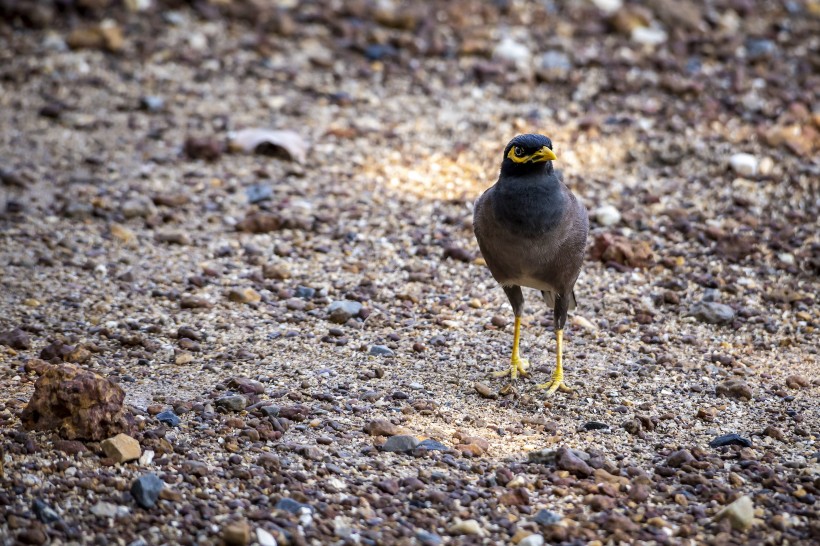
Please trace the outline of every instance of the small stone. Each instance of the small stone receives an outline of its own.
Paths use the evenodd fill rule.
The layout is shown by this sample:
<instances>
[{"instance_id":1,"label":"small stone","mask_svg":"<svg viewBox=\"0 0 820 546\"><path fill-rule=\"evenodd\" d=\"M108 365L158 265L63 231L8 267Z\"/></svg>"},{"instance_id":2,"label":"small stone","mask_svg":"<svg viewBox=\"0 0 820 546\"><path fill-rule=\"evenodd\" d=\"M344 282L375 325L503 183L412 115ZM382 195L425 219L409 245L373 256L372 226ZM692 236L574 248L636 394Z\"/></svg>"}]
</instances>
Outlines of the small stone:
<instances>
[{"instance_id":1,"label":"small stone","mask_svg":"<svg viewBox=\"0 0 820 546\"><path fill-rule=\"evenodd\" d=\"M492 59L514 66L522 70L528 70L532 56L528 46L511 38L506 37L497 44L492 53Z\"/></svg>"},{"instance_id":2,"label":"small stone","mask_svg":"<svg viewBox=\"0 0 820 546\"><path fill-rule=\"evenodd\" d=\"M449 449L447 446L440 442L432 439L425 439L419 443L416 447L416 449L425 449L429 451L448 451Z\"/></svg>"},{"instance_id":3,"label":"small stone","mask_svg":"<svg viewBox=\"0 0 820 546\"><path fill-rule=\"evenodd\" d=\"M718 521L725 518L729 519L733 528L742 531L748 528L752 525L754 518L754 506L750 497L744 495L726 507L715 515L714 519Z\"/></svg>"},{"instance_id":4,"label":"small stone","mask_svg":"<svg viewBox=\"0 0 820 546\"><path fill-rule=\"evenodd\" d=\"M140 98L140 108L146 111L151 112L157 112L163 109L165 105L165 101L161 96L147 95Z\"/></svg>"},{"instance_id":5,"label":"small stone","mask_svg":"<svg viewBox=\"0 0 820 546\"><path fill-rule=\"evenodd\" d=\"M143 195L126 200L121 206L120 210L124 217L128 219L141 217L142 219L156 214L156 208L151 198Z\"/></svg>"},{"instance_id":6,"label":"small stone","mask_svg":"<svg viewBox=\"0 0 820 546\"><path fill-rule=\"evenodd\" d=\"M117 463L121 463L139 459L141 452L141 448L139 442L135 439L123 433L120 433L113 437L102 441L100 445L107 457L113 460Z\"/></svg>"},{"instance_id":7,"label":"small stone","mask_svg":"<svg viewBox=\"0 0 820 546\"><path fill-rule=\"evenodd\" d=\"M383 345L374 345L370 347L368 354L375 356L393 356L394 352L389 348Z\"/></svg>"},{"instance_id":8,"label":"small stone","mask_svg":"<svg viewBox=\"0 0 820 546\"><path fill-rule=\"evenodd\" d=\"M259 546L278 546L278 543L276 539L271 533L260 527L256 528L256 536Z\"/></svg>"},{"instance_id":9,"label":"small stone","mask_svg":"<svg viewBox=\"0 0 820 546\"><path fill-rule=\"evenodd\" d=\"M254 204L272 199L274 195L273 188L268 184L254 184L248 187L247 187L245 191L247 199L250 204Z\"/></svg>"},{"instance_id":10,"label":"small stone","mask_svg":"<svg viewBox=\"0 0 820 546\"><path fill-rule=\"evenodd\" d=\"M776 427L770 425L764 429L762 434L769 437L773 438L782 442L785 442L785 436L784 432L780 429Z\"/></svg>"},{"instance_id":11,"label":"small stone","mask_svg":"<svg viewBox=\"0 0 820 546\"><path fill-rule=\"evenodd\" d=\"M179 307L182 309L209 309L215 305L209 301L201 296L183 296L179 301Z\"/></svg>"},{"instance_id":12,"label":"small stone","mask_svg":"<svg viewBox=\"0 0 820 546\"><path fill-rule=\"evenodd\" d=\"M32 509L37 517L40 521L47 524L59 521L61 519L58 513L50 506L41 499L38 498L33 501L32 505Z\"/></svg>"},{"instance_id":13,"label":"small stone","mask_svg":"<svg viewBox=\"0 0 820 546\"><path fill-rule=\"evenodd\" d=\"M0 333L0 345L4 345L16 350L26 350L31 348L31 341L27 333L18 328L16 328L8 332Z\"/></svg>"},{"instance_id":14,"label":"small stone","mask_svg":"<svg viewBox=\"0 0 820 546\"><path fill-rule=\"evenodd\" d=\"M583 430L605 430L611 428L608 424L595 421L586 422L582 427Z\"/></svg>"},{"instance_id":15,"label":"small stone","mask_svg":"<svg viewBox=\"0 0 820 546\"><path fill-rule=\"evenodd\" d=\"M493 391L489 386L482 382L476 382L473 386L475 390L478 394L484 398L493 399L498 398L498 394Z\"/></svg>"},{"instance_id":16,"label":"small stone","mask_svg":"<svg viewBox=\"0 0 820 546\"><path fill-rule=\"evenodd\" d=\"M735 433L731 433L717 437L708 443L710 447L715 448L732 445L738 445L744 447L751 447L752 445L751 441Z\"/></svg>"},{"instance_id":17,"label":"small stone","mask_svg":"<svg viewBox=\"0 0 820 546\"><path fill-rule=\"evenodd\" d=\"M386 452L393 452L402 453L411 451L419 445L419 440L413 436L407 435L396 435L388 438L388 439L382 446L382 450Z\"/></svg>"},{"instance_id":18,"label":"small stone","mask_svg":"<svg viewBox=\"0 0 820 546\"><path fill-rule=\"evenodd\" d=\"M729 163L733 171L742 176L747 177L752 177L756 175L758 171L758 159L753 155L745 153L737 153L730 156Z\"/></svg>"},{"instance_id":19,"label":"small stone","mask_svg":"<svg viewBox=\"0 0 820 546\"><path fill-rule=\"evenodd\" d=\"M177 427L181 421L179 417L172 411L166 410L156 415L156 419L170 427Z\"/></svg>"},{"instance_id":20,"label":"small stone","mask_svg":"<svg viewBox=\"0 0 820 546\"><path fill-rule=\"evenodd\" d=\"M281 498L276 504L274 508L280 510L299 515L301 513L305 510L313 513L313 508L307 504L301 503L289 498Z\"/></svg>"},{"instance_id":21,"label":"small stone","mask_svg":"<svg viewBox=\"0 0 820 546\"><path fill-rule=\"evenodd\" d=\"M230 289L227 294L228 299L234 302L247 304L258 303L262 300L262 296L254 289L249 287L242 289Z\"/></svg>"},{"instance_id":22,"label":"small stone","mask_svg":"<svg viewBox=\"0 0 820 546\"><path fill-rule=\"evenodd\" d=\"M284 280L290 278L290 272L285 264L276 264L272 263L270 264L265 264L262 270L262 274L265 279Z\"/></svg>"},{"instance_id":23,"label":"small stone","mask_svg":"<svg viewBox=\"0 0 820 546\"><path fill-rule=\"evenodd\" d=\"M155 455L154 451L149 449L144 451L140 457L138 461L141 466L149 466L153 460Z\"/></svg>"},{"instance_id":24,"label":"small stone","mask_svg":"<svg viewBox=\"0 0 820 546\"><path fill-rule=\"evenodd\" d=\"M613 226L619 223L621 219L621 214L613 205L605 205L593 210L592 215L598 224L605 227Z\"/></svg>"},{"instance_id":25,"label":"small stone","mask_svg":"<svg viewBox=\"0 0 820 546\"><path fill-rule=\"evenodd\" d=\"M130 492L135 501L143 508L148 509L155 505L164 487L164 483L155 473L150 473L144 475L132 482Z\"/></svg>"},{"instance_id":26,"label":"small stone","mask_svg":"<svg viewBox=\"0 0 820 546\"><path fill-rule=\"evenodd\" d=\"M535 522L542 526L547 526L557 524L561 522L562 516L556 513L546 509L542 509L538 511L533 519Z\"/></svg>"},{"instance_id":27,"label":"small stone","mask_svg":"<svg viewBox=\"0 0 820 546\"><path fill-rule=\"evenodd\" d=\"M93 515L100 517L115 517L117 513L117 507L115 504L107 502L99 502L92 506L90 510Z\"/></svg>"},{"instance_id":28,"label":"small stone","mask_svg":"<svg viewBox=\"0 0 820 546\"><path fill-rule=\"evenodd\" d=\"M688 313L702 322L710 324L719 324L729 322L733 320L735 316L735 312L730 306L715 302L699 302L692 307Z\"/></svg>"},{"instance_id":29,"label":"small stone","mask_svg":"<svg viewBox=\"0 0 820 546\"><path fill-rule=\"evenodd\" d=\"M250 542L251 536L250 527L246 521L241 521L237 522L231 523L224 527L222 536L226 546L247 546Z\"/></svg>"},{"instance_id":30,"label":"small stone","mask_svg":"<svg viewBox=\"0 0 820 546\"><path fill-rule=\"evenodd\" d=\"M753 395L751 388L745 381L738 379L731 379L719 384L716 388L716 394L719 396L725 396L744 400L748 401L752 399Z\"/></svg>"},{"instance_id":31,"label":"small stone","mask_svg":"<svg viewBox=\"0 0 820 546\"><path fill-rule=\"evenodd\" d=\"M552 50L544 52L538 59L536 65L536 73L538 77L545 81L559 81L565 79L569 74L573 67L572 62L567 54L561 51Z\"/></svg>"},{"instance_id":32,"label":"small stone","mask_svg":"<svg viewBox=\"0 0 820 546\"><path fill-rule=\"evenodd\" d=\"M461 521L459 520L448 528L448 533L452 535L482 535L483 531L477 520L472 519Z\"/></svg>"},{"instance_id":33,"label":"small stone","mask_svg":"<svg viewBox=\"0 0 820 546\"><path fill-rule=\"evenodd\" d=\"M811 386L810 381L805 377L801 375L791 375L786 378L785 382L787 387L794 389L807 388Z\"/></svg>"},{"instance_id":34,"label":"small stone","mask_svg":"<svg viewBox=\"0 0 820 546\"><path fill-rule=\"evenodd\" d=\"M227 395L216 400L216 404L218 407L222 407L230 411L238 412L243 410L247 407L248 401L246 397L242 395Z\"/></svg>"},{"instance_id":35,"label":"small stone","mask_svg":"<svg viewBox=\"0 0 820 546\"><path fill-rule=\"evenodd\" d=\"M543 546L545 541L543 536L539 534L530 534L518 542L518 546Z\"/></svg>"},{"instance_id":36,"label":"small stone","mask_svg":"<svg viewBox=\"0 0 820 546\"><path fill-rule=\"evenodd\" d=\"M696 461L694 457L690 451L684 449L682 450L676 451L669 455L667 459L667 465L674 468L679 468L683 465Z\"/></svg>"},{"instance_id":37,"label":"small stone","mask_svg":"<svg viewBox=\"0 0 820 546\"><path fill-rule=\"evenodd\" d=\"M367 423L364 428L364 431L372 436L394 436L402 433L403 429L385 419L376 419Z\"/></svg>"},{"instance_id":38,"label":"small stone","mask_svg":"<svg viewBox=\"0 0 820 546\"><path fill-rule=\"evenodd\" d=\"M586 462L579 457L571 450L564 448L559 448L556 452L556 467L561 470L565 470L576 476L584 478L593 474L593 471Z\"/></svg>"},{"instance_id":39,"label":"small stone","mask_svg":"<svg viewBox=\"0 0 820 546\"><path fill-rule=\"evenodd\" d=\"M667 34L663 29L656 27L637 26L631 30L631 40L642 45L655 46L660 45L666 42L668 38Z\"/></svg>"},{"instance_id":40,"label":"small stone","mask_svg":"<svg viewBox=\"0 0 820 546\"><path fill-rule=\"evenodd\" d=\"M343 324L360 313L363 307L362 304L356 301L346 300L342 300L338 301L335 301L329 305L327 309L331 322L339 324Z\"/></svg>"},{"instance_id":41,"label":"small stone","mask_svg":"<svg viewBox=\"0 0 820 546\"><path fill-rule=\"evenodd\" d=\"M421 546L440 546L443 542L442 538L438 535L424 530L416 530L415 537Z\"/></svg>"},{"instance_id":42,"label":"small stone","mask_svg":"<svg viewBox=\"0 0 820 546\"><path fill-rule=\"evenodd\" d=\"M382 491L390 495L395 495L399 492L400 488L398 481L394 479L385 479L387 480L382 480L376 483L376 487Z\"/></svg>"}]
</instances>

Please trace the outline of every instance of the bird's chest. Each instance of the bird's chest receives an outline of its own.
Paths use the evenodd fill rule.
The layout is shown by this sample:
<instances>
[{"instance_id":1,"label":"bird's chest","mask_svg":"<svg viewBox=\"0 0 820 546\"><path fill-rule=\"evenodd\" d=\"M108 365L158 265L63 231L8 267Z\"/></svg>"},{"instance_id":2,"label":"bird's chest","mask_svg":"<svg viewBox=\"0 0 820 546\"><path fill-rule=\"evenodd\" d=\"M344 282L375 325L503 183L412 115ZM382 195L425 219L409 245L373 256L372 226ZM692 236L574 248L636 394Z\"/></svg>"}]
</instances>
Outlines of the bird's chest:
<instances>
[{"instance_id":1,"label":"bird's chest","mask_svg":"<svg viewBox=\"0 0 820 546\"><path fill-rule=\"evenodd\" d=\"M501 189L493 203L493 214L501 226L515 236L528 237L535 237L547 233L559 224L564 210L563 198L560 192L548 186L531 184L520 184L513 187Z\"/></svg>"}]
</instances>

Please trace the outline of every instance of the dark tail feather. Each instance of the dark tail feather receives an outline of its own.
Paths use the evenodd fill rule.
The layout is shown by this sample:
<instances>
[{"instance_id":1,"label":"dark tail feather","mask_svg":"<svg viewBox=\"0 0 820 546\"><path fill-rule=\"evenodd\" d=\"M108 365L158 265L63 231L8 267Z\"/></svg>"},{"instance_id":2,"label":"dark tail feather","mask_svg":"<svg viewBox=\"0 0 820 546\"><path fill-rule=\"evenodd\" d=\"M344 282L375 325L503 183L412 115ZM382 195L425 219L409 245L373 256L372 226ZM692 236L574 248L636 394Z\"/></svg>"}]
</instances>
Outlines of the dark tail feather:
<instances>
[{"instance_id":1,"label":"dark tail feather","mask_svg":"<svg viewBox=\"0 0 820 546\"><path fill-rule=\"evenodd\" d=\"M555 308L555 301L556 293L549 291L541 291L542 295L545 302L550 308ZM569 310L573 310L577 307L577 303L575 295L573 289L569 295Z\"/></svg>"}]
</instances>

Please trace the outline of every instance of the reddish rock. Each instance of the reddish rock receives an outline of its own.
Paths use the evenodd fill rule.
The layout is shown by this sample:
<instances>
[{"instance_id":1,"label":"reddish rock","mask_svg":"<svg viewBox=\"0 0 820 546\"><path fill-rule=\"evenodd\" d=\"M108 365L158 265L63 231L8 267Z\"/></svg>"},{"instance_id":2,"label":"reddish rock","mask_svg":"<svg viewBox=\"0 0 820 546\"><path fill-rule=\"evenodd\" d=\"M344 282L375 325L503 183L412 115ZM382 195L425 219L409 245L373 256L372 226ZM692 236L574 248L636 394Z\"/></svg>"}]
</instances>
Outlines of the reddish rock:
<instances>
[{"instance_id":1,"label":"reddish rock","mask_svg":"<svg viewBox=\"0 0 820 546\"><path fill-rule=\"evenodd\" d=\"M556 465L558 469L565 470L578 477L584 478L592 475L594 471L592 469L586 462L576 455L571 450L564 448L559 448L556 453Z\"/></svg>"},{"instance_id":2,"label":"reddish rock","mask_svg":"<svg viewBox=\"0 0 820 546\"><path fill-rule=\"evenodd\" d=\"M35 391L21 415L24 428L28 430L55 430L62 437L69 440L82 439L97 441L125 432L130 432L133 426L132 417L127 414L123 405L125 394L122 388L112 381L87 370L70 364L47 367L35 384Z\"/></svg>"},{"instance_id":3,"label":"reddish rock","mask_svg":"<svg viewBox=\"0 0 820 546\"><path fill-rule=\"evenodd\" d=\"M5 345L16 350L25 350L31 348L31 341L27 333L18 328L17 328L8 332L0 333L0 345Z\"/></svg>"},{"instance_id":4,"label":"reddish rock","mask_svg":"<svg viewBox=\"0 0 820 546\"><path fill-rule=\"evenodd\" d=\"M254 212L249 214L242 220L236 226L239 231L254 233L266 233L278 230L285 227L283 219L278 215L266 212Z\"/></svg>"},{"instance_id":5,"label":"reddish rock","mask_svg":"<svg viewBox=\"0 0 820 546\"><path fill-rule=\"evenodd\" d=\"M654 256L650 245L643 241L632 241L620 235L606 233L597 236L591 249L591 256L594 260L598 260L607 263L613 262L625 266L639 268L649 267L654 262Z\"/></svg>"}]
</instances>

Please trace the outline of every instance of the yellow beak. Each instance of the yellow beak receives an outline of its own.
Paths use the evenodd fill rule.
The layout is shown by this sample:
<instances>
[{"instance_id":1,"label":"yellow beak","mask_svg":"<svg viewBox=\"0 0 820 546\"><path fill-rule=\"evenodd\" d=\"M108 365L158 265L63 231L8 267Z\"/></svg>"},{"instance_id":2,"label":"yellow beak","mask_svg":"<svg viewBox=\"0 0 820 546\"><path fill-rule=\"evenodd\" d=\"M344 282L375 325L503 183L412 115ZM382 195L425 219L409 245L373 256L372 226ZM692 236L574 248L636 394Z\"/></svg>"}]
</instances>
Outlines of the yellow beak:
<instances>
[{"instance_id":1,"label":"yellow beak","mask_svg":"<svg viewBox=\"0 0 820 546\"><path fill-rule=\"evenodd\" d=\"M553 161L557 159L557 157L553 151L546 146L544 146L540 149L531 156L530 161L535 162Z\"/></svg>"}]
</instances>

